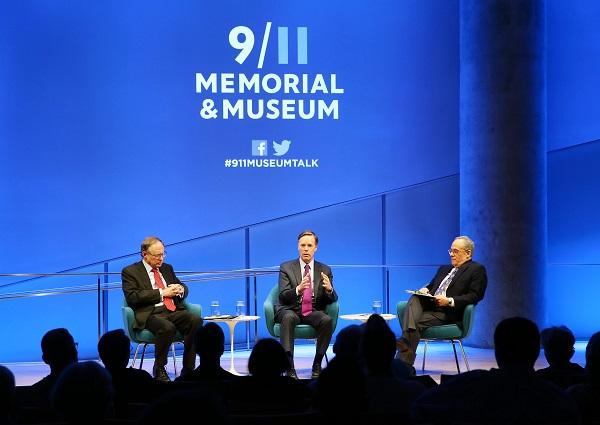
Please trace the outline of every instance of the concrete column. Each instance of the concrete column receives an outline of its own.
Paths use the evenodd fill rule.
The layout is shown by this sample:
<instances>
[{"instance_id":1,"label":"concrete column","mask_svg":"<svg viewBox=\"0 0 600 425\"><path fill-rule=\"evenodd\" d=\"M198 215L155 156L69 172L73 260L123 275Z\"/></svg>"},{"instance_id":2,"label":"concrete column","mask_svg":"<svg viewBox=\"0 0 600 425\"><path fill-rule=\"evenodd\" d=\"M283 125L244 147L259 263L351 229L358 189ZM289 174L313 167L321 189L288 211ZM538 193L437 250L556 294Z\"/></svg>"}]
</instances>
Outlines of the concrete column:
<instances>
[{"instance_id":1,"label":"concrete column","mask_svg":"<svg viewBox=\"0 0 600 425\"><path fill-rule=\"evenodd\" d=\"M476 309L475 326L468 344L484 347L493 347L493 332L498 322L504 318L517 315L530 318L540 325L543 318L546 256L546 76L545 5L543 1L529 0L460 0L460 232L473 238L476 245L474 259L486 265L489 281L485 299Z\"/></svg>"}]
</instances>

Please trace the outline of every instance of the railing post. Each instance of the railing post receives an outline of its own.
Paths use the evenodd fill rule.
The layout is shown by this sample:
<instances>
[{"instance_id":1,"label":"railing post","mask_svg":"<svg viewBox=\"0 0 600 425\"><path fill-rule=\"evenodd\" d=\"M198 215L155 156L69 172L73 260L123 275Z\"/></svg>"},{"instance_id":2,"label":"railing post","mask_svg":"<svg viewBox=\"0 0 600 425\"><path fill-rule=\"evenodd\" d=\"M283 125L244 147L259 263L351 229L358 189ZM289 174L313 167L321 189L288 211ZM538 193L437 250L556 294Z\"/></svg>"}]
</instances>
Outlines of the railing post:
<instances>
[{"instance_id":1,"label":"railing post","mask_svg":"<svg viewBox=\"0 0 600 425\"><path fill-rule=\"evenodd\" d=\"M108 330L108 318L109 298L108 291L103 288L102 289L102 334L106 333ZM104 283L105 285L109 283L109 279L108 270L109 265L107 261L104 264Z\"/></svg>"},{"instance_id":2,"label":"railing post","mask_svg":"<svg viewBox=\"0 0 600 425\"><path fill-rule=\"evenodd\" d=\"M98 341L102 335L101 330L102 326L101 321L102 323L101 310L101 279L100 274L97 274L97 331Z\"/></svg>"}]
</instances>

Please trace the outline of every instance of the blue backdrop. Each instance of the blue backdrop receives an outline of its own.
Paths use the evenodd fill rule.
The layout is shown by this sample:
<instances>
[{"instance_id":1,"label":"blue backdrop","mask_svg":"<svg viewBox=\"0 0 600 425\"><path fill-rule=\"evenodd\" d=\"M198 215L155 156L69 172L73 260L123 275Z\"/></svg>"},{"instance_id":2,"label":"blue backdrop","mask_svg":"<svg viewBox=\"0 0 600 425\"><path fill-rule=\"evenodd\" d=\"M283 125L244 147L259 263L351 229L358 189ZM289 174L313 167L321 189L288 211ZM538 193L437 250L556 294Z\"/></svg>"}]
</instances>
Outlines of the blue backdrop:
<instances>
[{"instance_id":1,"label":"blue backdrop","mask_svg":"<svg viewBox=\"0 0 600 425\"><path fill-rule=\"evenodd\" d=\"M296 255L294 238L301 229L311 227L323 236L318 257L329 264L395 265L390 274L389 310L407 289L424 283L438 264L448 261L444 251L459 231L458 120L458 1L219 1L143 1L63 2L35 0L5 2L0 17L0 245L0 273L59 271L134 253L144 235L159 234L168 244L218 232L214 237L170 247L168 259L179 270L217 270L275 265ZM600 138L597 106L600 45L595 25L600 15L600 6L590 0L573 3L550 2L547 7L548 49L549 243L548 324L569 324L581 338L595 331L592 308L564 308L561 295L586 282L586 291L597 287L597 201L594 189L598 149L577 146ZM83 356L96 353L96 294L91 294L1 301L8 322L0 332L2 340L15 341L1 351L0 360L39 359L39 338L51 327L66 326L77 336ZM372 298L385 298L382 269L364 267L356 270L334 269L336 284L342 296L342 314L367 310ZM193 284L192 299L207 308L211 298L230 306L245 293L245 280ZM93 283L95 279L42 279L1 288L5 292ZM109 328L120 327L120 292L110 293ZM266 277L258 280L256 311L261 316L262 299L276 278ZM300 118L300 104L322 106L323 117ZM307 93L277 87L278 81L296 82L309 81ZM112 273L138 258L134 255L107 263ZM278 118L258 114L260 103L271 101ZM257 78L264 85L241 92L238 82ZM578 211L577 229L571 232L573 208ZM103 263L80 270L104 271ZM224 118L228 104L235 111ZM568 271L577 266L577 279ZM16 279L1 279L2 286ZM558 150L570 146L574 153Z\"/></svg>"}]
</instances>

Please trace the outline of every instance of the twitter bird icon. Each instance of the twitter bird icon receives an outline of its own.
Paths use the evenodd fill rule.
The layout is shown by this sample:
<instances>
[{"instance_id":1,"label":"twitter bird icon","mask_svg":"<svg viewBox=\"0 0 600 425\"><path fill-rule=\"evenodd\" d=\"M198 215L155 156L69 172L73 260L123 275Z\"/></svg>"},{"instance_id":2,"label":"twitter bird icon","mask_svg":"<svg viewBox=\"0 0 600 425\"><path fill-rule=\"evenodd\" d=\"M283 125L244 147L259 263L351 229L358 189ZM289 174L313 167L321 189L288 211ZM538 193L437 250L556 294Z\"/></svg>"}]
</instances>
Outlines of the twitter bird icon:
<instances>
[{"instance_id":1,"label":"twitter bird icon","mask_svg":"<svg viewBox=\"0 0 600 425\"><path fill-rule=\"evenodd\" d=\"M280 144L274 141L273 142L272 147L273 145L274 155L277 156L281 156L285 155L288 151L290 147L291 141L289 140L282 140Z\"/></svg>"}]
</instances>

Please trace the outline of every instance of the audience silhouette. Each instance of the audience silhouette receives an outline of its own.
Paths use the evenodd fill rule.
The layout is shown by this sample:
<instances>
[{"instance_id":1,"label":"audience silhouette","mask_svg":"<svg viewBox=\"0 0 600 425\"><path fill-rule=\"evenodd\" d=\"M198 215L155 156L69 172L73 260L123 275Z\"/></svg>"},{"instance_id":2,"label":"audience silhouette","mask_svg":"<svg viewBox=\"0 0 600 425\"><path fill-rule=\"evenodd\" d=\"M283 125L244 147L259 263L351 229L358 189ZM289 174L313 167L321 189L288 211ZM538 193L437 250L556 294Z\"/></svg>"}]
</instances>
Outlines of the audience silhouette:
<instances>
[{"instance_id":1,"label":"audience silhouette","mask_svg":"<svg viewBox=\"0 0 600 425\"><path fill-rule=\"evenodd\" d=\"M371 417L378 415L378 422L393 420L401 420L410 416L410 409L414 400L426 390L425 386L415 380L397 379L394 375L392 366L396 350L396 338L386 322L381 316L374 314L367 319L362 342L362 350L367 368L366 391L368 406L368 412Z\"/></svg>"},{"instance_id":2,"label":"audience silhouette","mask_svg":"<svg viewBox=\"0 0 600 425\"><path fill-rule=\"evenodd\" d=\"M546 328L540 333L542 347L544 350L544 355L549 364L547 368L540 369L535 372L536 376L551 382L563 389L565 389L574 384L582 382L585 378L585 369L578 364L570 361L575 351L575 338L572 332L564 326Z\"/></svg>"},{"instance_id":3,"label":"audience silhouette","mask_svg":"<svg viewBox=\"0 0 600 425\"><path fill-rule=\"evenodd\" d=\"M112 416L110 409L113 396L112 380L109 373L96 362L86 361L68 366L60 375L51 394L51 400L55 410L61 418L69 424L102 424L105 419Z\"/></svg>"},{"instance_id":4,"label":"audience silhouette","mask_svg":"<svg viewBox=\"0 0 600 425\"><path fill-rule=\"evenodd\" d=\"M199 366L190 373L177 378L175 382L196 382L217 381L230 380L235 378L236 376L222 368L220 364L220 360L225 348L224 343L225 339L223 331L219 325L213 322L207 322L204 326L200 326L197 330L194 337L194 342L195 348L200 360Z\"/></svg>"},{"instance_id":5,"label":"audience silhouette","mask_svg":"<svg viewBox=\"0 0 600 425\"><path fill-rule=\"evenodd\" d=\"M310 394L305 383L287 376L282 376L289 366L288 358L280 342L272 338L265 338L259 340L252 350L248 362L248 369L250 376L233 381L229 393L229 397L232 411L239 413L289 413L306 411L310 406Z\"/></svg>"},{"instance_id":6,"label":"audience silhouette","mask_svg":"<svg viewBox=\"0 0 600 425\"><path fill-rule=\"evenodd\" d=\"M191 423L198 423L214 425L228 425L229 423L227 411L223 400L214 392L204 388L194 387L189 389L177 389L167 392L156 399L147 409L137 423L145 425L164 425L182 421L188 421Z\"/></svg>"},{"instance_id":7,"label":"audience silhouette","mask_svg":"<svg viewBox=\"0 0 600 425\"><path fill-rule=\"evenodd\" d=\"M201 362L197 369L175 383L159 384L145 371L129 368L130 341L121 329L108 332L99 339L98 352L106 369L95 362L78 362L77 346L67 328L49 330L41 340L43 361L50 366L50 374L30 387L15 387L15 378L9 369L0 365L0 424L49 423L58 420L71 424L133 423L133 416L126 416L133 405L147 408L137 423L162 424L173 419L174 406L191 406L213 425L261 423L265 420L286 423L337 421L355 423L476 424L580 424L600 425L600 332L594 334L587 345L585 370L571 361L574 351L574 336L566 326L546 328L540 333L535 323L520 316L500 321L494 332L495 355L498 369L472 371L457 375L429 391L404 370L399 373L395 360L396 338L385 320L380 315L371 315L365 325L350 325L340 331L333 345L335 356L317 379L309 385L307 380L296 380L284 375L289 363L282 345L273 338L260 339L255 345L248 360L249 377L237 377L219 366L224 350L224 333L217 323L208 323L196 331L194 343ZM534 364L540 353L540 341L549 364L548 368L534 371ZM556 384L564 388L573 379L582 379L582 369L587 381L570 386L563 392Z\"/></svg>"},{"instance_id":8,"label":"audience silhouette","mask_svg":"<svg viewBox=\"0 0 600 425\"><path fill-rule=\"evenodd\" d=\"M106 369L111 375L114 394L114 401L115 415L118 419L128 417L127 410L128 403L148 403L156 396L160 383L152 378L150 374L144 370L127 367L130 359L130 341L122 329L116 329L105 333L100 339L98 343L98 353Z\"/></svg>"},{"instance_id":9,"label":"audience silhouette","mask_svg":"<svg viewBox=\"0 0 600 425\"><path fill-rule=\"evenodd\" d=\"M499 368L488 371L477 370L461 374L435 388L426 391L413 405L413 418L415 423L440 424L454 423L469 424L579 424L579 416L574 402L554 385L536 377L534 373L534 364L540 352L540 337L538 327L528 319L520 317L513 317L501 321L497 326L494 333L495 355Z\"/></svg>"},{"instance_id":10,"label":"audience silhouette","mask_svg":"<svg viewBox=\"0 0 600 425\"><path fill-rule=\"evenodd\" d=\"M364 326L354 324L345 327L339 331L332 348L336 358L341 359L345 359L356 362L358 364L362 365L364 361L362 351L362 339L364 328Z\"/></svg>"},{"instance_id":11,"label":"audience silhouette","mask_svg":"<svg viewBox=\"0 0 600 425\"><path fill-rule=\"evenodd\" d=\"M600 411L598 408L600 405L600 332L596 332L589 340L586 349L586 364L585 369L587 373L588 382L575 385L567 389L567 393L575 400L581 415L583 424L600 424Z\"/></svg>"},{"instance_id":12,"label":"audience silhouette","mask_svg":"<svg viewBox=\"0 0 600 425\"><path fill-rule=\"evenodd\" d=\"M350 357L340 357L336 356L329 363L317 380L313 396L313 405L325 417L325 423L335 422L340 423L357 423L367 411L366 384L364 369L358 362Z\"/></svg>"},{"instance_id":13,"label":"audience silhouette","mask_svg":"<svg viewBox=\"0 0 600 425\"><path fill-rule=\"evenodd\" d=\"M15 381L13 373L7 368L1 365L0 366L0 424L14 424L15 398Z\"/></svg>"},{"instance_id":14,"label":"audience silhouette","mask_svg":"<svg viewBox=\"0 0 600 425\"><path fill-rule=\"evenodd\" d=\"M62 371L78 361L78 354L76 344L72 336L66 328L57 328L49 331L43 336L41 341L42 359L50 368L50 374L31 386L23 401L27 404L48 407L50 394Z\"/></svg>"}]
</instances>

